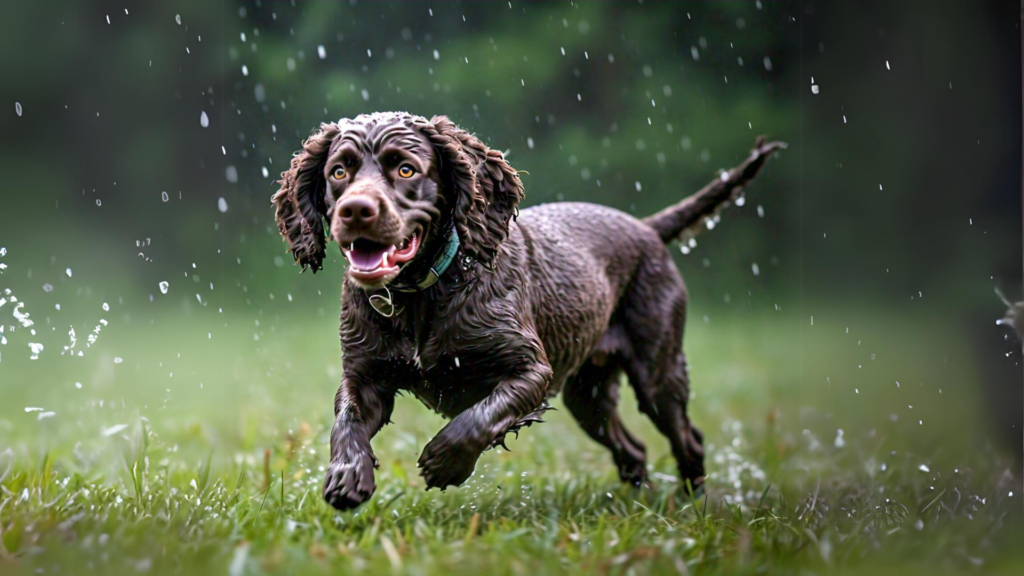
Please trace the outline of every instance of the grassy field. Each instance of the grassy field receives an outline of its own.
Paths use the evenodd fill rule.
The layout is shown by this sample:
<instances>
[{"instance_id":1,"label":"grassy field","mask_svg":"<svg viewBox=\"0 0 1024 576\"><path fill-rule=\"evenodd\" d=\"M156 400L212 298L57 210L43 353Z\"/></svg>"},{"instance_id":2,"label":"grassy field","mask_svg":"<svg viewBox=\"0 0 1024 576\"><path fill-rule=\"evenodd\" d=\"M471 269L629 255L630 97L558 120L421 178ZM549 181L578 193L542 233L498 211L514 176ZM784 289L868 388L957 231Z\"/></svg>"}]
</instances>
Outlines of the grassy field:
<instances>
[{"instance_id":1,"label":"grassy field","mask_svg":"<svg viewBox=\"0 0 1024 576\"><path fill-rule=\"evenodd\" d=\"M619 485L607 454L583 435L563 409L519 436L509 447L484 454L468 485L442 493L424 491L414 464L420 450L444 422L411 398L400 399L393 421L374 441L381 463L376 496L356 512L337 513L319 500L331 415L331 398L340 376L335 311L284 314L289 301L279 297L274 306L245 315L218 314L214 307L157 308L151 315L126 315L114 307L96 345L80 357L61 356L59 347L32 361L19 333L9 333L0 364L0 572L7 574L219 573L528 574L567 572L614 574L679 573L1017 573L1024 561L1019 545L1021 501L1002 450L986 440L991 431L980 406L970 359L936 360L959 344L941 328L884 315L848 314L861 328L845 329L843 318L818 318L813 326L792 313L754 313L743 307L694 313L687 339L694 383L693 418L706 431L709 477L706 496L693 498L677 483L667 444L638 412L628 386L624 386L624 418L647 442L654 487L638 490Z\"/></svg>"}]
</instances>

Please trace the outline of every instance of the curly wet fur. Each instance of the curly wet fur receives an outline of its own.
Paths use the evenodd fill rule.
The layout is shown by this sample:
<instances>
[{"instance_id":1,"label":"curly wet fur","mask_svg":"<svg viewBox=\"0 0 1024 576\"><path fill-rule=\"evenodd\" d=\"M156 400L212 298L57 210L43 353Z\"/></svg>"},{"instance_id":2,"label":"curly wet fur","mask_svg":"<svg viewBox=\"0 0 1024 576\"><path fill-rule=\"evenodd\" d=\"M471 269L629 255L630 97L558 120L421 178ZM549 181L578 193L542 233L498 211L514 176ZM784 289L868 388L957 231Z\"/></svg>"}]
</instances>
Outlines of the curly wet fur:
<instances>
[{"instance_id":1,"label":"curly wet fur","mask_svg":"<svg viewBox=\"0 0 1024 576\"><path fill-rule=\"evenodd\" d=\"M336 418L331 435L331 462L324 485L324 498L337 509L352 509L373 495L375 458L369 441L391 417L395 395L405 390L451 420L425 447L418 463L428 488L458 485L469 478L482 451L505 442L507 434L539 421L549 399L562 391L565 404L589 436L609 449L622 479L638 485L646 479L645 446L625 428L616 410L620 374L625 373L644 411L669 440L682 478L699 487L704 477L702 435L686 416L689 382L682 342L688 294L665 244L713 214L740 191L779 145L759 142L749 159L689 198L643 221L611 208L582 203L549 204L527 209L514 218L524 190L515 170L497 153L444 117L430 119L395 113L361 116L341 124L324 124L304 145L281 180L282 188L274 197L281 232L300 265L318 269L324 250L323 220L332 211L317 188L330 138L345 138L347 125L364 138L383 138L388 128L414 130L432 146L430 173L439 191L435 201L440 218L429 218L423 254L433 254L442 240L436 229L451 221L464 240L456 261L434 286L420 292L392 294L400 312L386 319L369 305L367 293L347 275L342 294L340 335L345 362L335 405ZM431 262L421 256L398 276L419 274Z\"/></svg>"}]
</instances>

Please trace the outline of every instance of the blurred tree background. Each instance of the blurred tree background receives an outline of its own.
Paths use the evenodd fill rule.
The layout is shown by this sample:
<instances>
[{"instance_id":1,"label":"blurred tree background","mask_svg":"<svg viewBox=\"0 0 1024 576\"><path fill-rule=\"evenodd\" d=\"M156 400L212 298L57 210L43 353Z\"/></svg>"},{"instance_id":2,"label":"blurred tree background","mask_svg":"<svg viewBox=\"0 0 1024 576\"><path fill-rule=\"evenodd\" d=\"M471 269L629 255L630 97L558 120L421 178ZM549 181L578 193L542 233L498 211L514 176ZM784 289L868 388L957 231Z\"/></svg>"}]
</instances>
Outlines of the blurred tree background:
<instances>
[{"instance_id":1,"label":"blurred tree background","mask_svg":"<svg viewBox=\"0 0 1024 576\"><path fill-rule=\"evenodd\" d=\"M1020 9L1015 3L746 1L726 2L457 1L99 2L12 3L0 25L0 174L0 245L8 249L1 283L29 302L50 356L58 355L69 325L87 335L102 301L112 304L112 323L155 327L171 316L195 323L195 337L212 352L244 358L282 321L333 323L344 265L336 249L322 274L299 277L277 235L269 198L292 153L319 122L395 108L423 115L445 114L509 156L526 177L527 205L566 199L608 204L642 217L678 200L742 159L759 133L790 144L749 189L744 206L730 208L690 254L676 257L692 294L691 331L758 323L764 331L798 335L784 363L810 394L830 394L882 418L890 414L863 394L866 381L890 385L902 375L932 391L943 385L920 374L973 373L985 386L947 395L952 403L979 396L1010 420L993 419L1000 436L1020 442L1020 352L994 323L1005 309L992 290L1021 296L1021 156ZM0 391L7 392L39 380L20 335L0 350ZM216 339L216 329L229 322L251 326L255 344ZM134 333L153 347L178 350L156 329ZM876 357L896 363L869 373Z\"/></svg>"}]
</instances>

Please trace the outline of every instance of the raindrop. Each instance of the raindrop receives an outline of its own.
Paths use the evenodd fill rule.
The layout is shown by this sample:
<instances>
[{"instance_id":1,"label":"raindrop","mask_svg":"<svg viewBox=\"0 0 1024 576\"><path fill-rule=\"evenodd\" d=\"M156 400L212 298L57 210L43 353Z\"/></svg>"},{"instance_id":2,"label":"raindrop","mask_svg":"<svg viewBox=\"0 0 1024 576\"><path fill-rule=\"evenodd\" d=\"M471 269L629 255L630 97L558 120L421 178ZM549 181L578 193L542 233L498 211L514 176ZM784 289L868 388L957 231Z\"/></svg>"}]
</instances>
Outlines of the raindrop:
<instances>
[{"instance_id":1,"label":"raindrop","mask_svg":"<svg viewBox=\"0 0 1024 576\"><path fill-rule=\"evenodd\" d=\"M169 283L166 281L161 281L158 285L160 290L162 294L167 294L169 289Z\"/></svg>"},{"instance_id":2,"label":"raindrop","mask_svg":"<svg viewBox=\"0 0 1024 576\"><path fill-rule=\"evenodd\" d=\"M118 424L102 430L101 435L105 437L108 437L118 433L128 428L128 424Z\"/></svg>"},{"instance_id":3,"label":"raindrop","mask_svg":"<svg viewBox=\"0 0 1024 576\"><path fill-rule=\"evenodd\" d=\"M109 311L110 309L109 304L107 303L103 303L102 305L102 309L105 311Z\"/></svg>"},{"instance_id":4,"label":"raindrop","mask_svg":"<svg viewBox=\"0 0 1024 576\"><path fill-rule=\"evenodd\" d=\"M923 472L930 472L930 469L926 464L922 464L919 466L919 470Z\"/></svg>"},{"instance_id":5,"label":"raindrop","mask_svg":"<svg viewBox=\"0 0 1024 576\"><path fill-rule=\"evenodd\" d=\"M180 14L176 14L175 17L175 22L179 25L181 25L181 18Z\"/></svg>"},{"instance_id":6,"label":"raindrop","mask_svg":"<svg viewBox=\"0 0 1024 576\"><path fill-rule=\"evenodd\" d=\"M269 177L269 173L268 169L264 166L265 167L261 167L261 172L263 177L265 178Z\"/></svg>"},{"instance_id":7,"label":"raindrop","mask_svg":"<svg viewBox=\"0 0 1024 576\"><path fill-rule=\"evenodd\" d=\"M71 268L67 268L65 272L66 272L66 274L69 278L72 277L72 270Z\"/></svg>"},{"instance_id":8,"label":"raindrop","mask_svg":"<svg viewBox=\"0 0 1024 576\"><path fill-rule=\"evenodd\" d=\"M321 60L325 59L326 57L326 51L324 46L322 45L318 45L317 50L318 55Z\"/></svg>"},{"instance_id":9,"label":"raindrop","mask_svg":"<svg viewBox=\"0 0 1024 576\"><path fill-rule=\"evenodd\" d=\"M20 117L22 116L23 112L22 106L20 102L15 102L15 108L16 114Z\"/></svg>"},{"instance_id":10,"label":"raindrop","mask_svg":"<svg viewBox=\"0 0 1024 576\"><path fill-rule=\"evenodd\" d=\"M123 361L124 360L120 357L115 357L114 359L114 363L117 364L121 364Z\"/></svg>"},{"instance_id":11,"label":"raindrop","mask_svg":"<svg viewBox=\"0 0 1024 576\"><path fill-rule=\"evenodd\" d=\"M209 125L209 119L207 113L204 111L201 112L200 121L200 125L204 128L208 127Z\"/></svg>"},{"instance_id":12,"label":"raindrop","mask_svg":"<svg viewBox=\"0 0 1024 576\"><path fill-rule=\"evenodd\" d=\"M232 165L228 165L225 170L225 176L228 182L233 183L238 183L238 175L237 168Z\"/></svg>"},{"instance_id":13,"label":"raindrop","mask_svg":"<svg viewBox=\"0 0 1024 576\"><path fill-rule=\"evenodd\" d=\"M96 204L99 208L99 206L102 206L102 201L99 199L96 200Z\"/></svg>"},{"instance_id":14,"label":"raindrop","mask_svg":"<svg viewBox=\"0 0 1024 576\"><path fill-rule=\"evenodd\" d=\"M161 194L162 201L166 203L167 202L169 201L169 196L167 192L165 191L164 190Z\"/></svg>"},{"instance_id":15,"label":"raindrop","mask_svg":"<svg viewBox=\"0 0 1024 576\"><path fill-rule=\"evenodd\" d=\"M225 198L221 197L218 200L218 208L221 213L226 213L228 210L228 204Z\"/></svg>"}]
</instances>

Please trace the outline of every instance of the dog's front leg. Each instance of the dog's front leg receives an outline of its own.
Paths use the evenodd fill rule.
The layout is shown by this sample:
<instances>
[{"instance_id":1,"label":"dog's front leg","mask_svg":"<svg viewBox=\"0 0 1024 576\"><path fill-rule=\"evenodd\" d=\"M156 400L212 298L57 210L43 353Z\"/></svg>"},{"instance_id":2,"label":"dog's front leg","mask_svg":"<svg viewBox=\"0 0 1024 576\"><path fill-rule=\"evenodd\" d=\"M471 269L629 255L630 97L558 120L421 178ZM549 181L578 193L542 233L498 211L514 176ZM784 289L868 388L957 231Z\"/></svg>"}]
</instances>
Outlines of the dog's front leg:
<instances>
[{"instance_id":1,"label":"dog's front leg","mask_svg":"<svg viewBox=\"0 0 1024 576\"><path fill-rule=\"evenodd\" d=\"M428 443L417 462L428 489L435 487L443 489L450 485L459 485L466 481L472 474L480 454L524 417L535 411L544 400L552 372L547 363L537 362L520 371L516 376L505 378L490 395L457 416Z\"/></svg>"},{"instance_id":2,"label":"dog's front leg","mask_svg":"<svg viewBox=\"0 0 1024 576\"><path fill-rule=\"evenodd\" d=\"M336 509L345 510L354 508L369 499L375 490L374 473L377 463L371 448L370 439L389 421L394 405L395 390L370 382L344 377L335 398L335 419L330 438L331 457L323 489L323 498Z\"/></svg>"}]
</instances>

